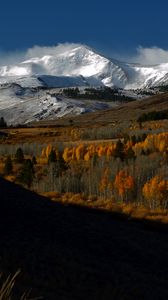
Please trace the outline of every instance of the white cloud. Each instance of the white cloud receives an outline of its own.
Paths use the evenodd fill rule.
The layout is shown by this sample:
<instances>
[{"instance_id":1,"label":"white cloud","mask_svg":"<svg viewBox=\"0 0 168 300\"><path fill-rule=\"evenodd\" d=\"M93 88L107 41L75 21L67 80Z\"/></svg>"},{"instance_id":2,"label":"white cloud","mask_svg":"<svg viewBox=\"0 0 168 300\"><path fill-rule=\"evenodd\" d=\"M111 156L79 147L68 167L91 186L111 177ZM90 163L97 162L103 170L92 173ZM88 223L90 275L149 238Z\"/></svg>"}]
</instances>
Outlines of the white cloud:
<instances>
[{"instance_id":1,"label":"white cloud","mask_svg":"<svg viewBox=\"0 0 168 300\"><path fill-rule=\"evenodd\" d=\"M72 49L81 45L82 44L67 43L63 43L65 44L59 44L56 46L49 46L51 47L43 46L35 46L26 50L21 52L17 51L13 52L9 52L5 53L4 51L0 51L0 66L16 64L25 60L36 57L42 57L45 55L58 55L66 51L68 51Z\"/></svg>"},{"instance_id":2,"label":"white cloud","mask_svg":"<svg viewBox=\"0 0 168 300\"><path fill-rule=\"evenodd\" d=\"M80 46L82 44L67 43L63 43L65 44L59 44L56 46L46 47L45 45L44 47L38 46L34 46L34 47L27 50L25 54L25 57L28 58L37 57L41 57L45 55L58 55L66 51L69 51L76 47Z\"/></svg>"},{"instance_id":3,"label":"white cloud","mask_svg":"<svg viewBox=\"0 0 168 300\"><path fill-rule=\"evenodd\" d=\"M23 61L23 60L25 56L25 52L18 51L12 52L8 52L0 51L0 66L6 65L10 65L19 63L19 62Z\"/></svg>"},{"instance_id":4,"label":"white cloud","mask_svg":"<svg viewBox=\"0 0 168 300\"><path fill-rule=\"evenodd\" d=\"M24 51L20 52L19 51L11 52L6 53L2 51L0 51L0 66L5 65L7 65L16 64L25 60L27 60L34 57L41 57L45 55L58 55L66 51L72 50L72 49L76 47L81 46L81 44L71 43L65 43L63 44L59 44L56 46L49 46L51 47L43 46L45 47L39 46L35 46ZM118 60L130 62L135 63L139 63L145 65L153 65L168 62L168 50L160 49L162 48L156 47L146 48L139 46L136 50L136 54L132 55L127 54L129 53L118 54L114 54L113 57L118 59Z\"/></svg>"},{"instance_id":5,"label":"white cloud","mask_svg":"<svg viewBox=\"0 0 168 300\"><path fill-rule=\"evenodd\" d=\"M137 54L133 57L128 60L132 62L137 62L141 64L150 65L152 65L164 63L168 62L168 50L165 50L157 47L145 48L144 48L140 46L137 49Z\"/></svg>"}]
</instances>

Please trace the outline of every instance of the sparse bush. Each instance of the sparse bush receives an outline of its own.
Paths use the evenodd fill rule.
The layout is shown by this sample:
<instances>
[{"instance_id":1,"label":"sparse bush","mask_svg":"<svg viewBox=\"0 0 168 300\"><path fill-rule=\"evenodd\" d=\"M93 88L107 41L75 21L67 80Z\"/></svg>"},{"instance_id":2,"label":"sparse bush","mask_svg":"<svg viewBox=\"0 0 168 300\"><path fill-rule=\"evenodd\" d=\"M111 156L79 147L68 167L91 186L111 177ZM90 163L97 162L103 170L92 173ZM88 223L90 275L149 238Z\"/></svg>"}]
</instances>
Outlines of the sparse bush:
<instances>
[{"instance_id":1,"label":"sparse bush","mask_svg":"<svg viewBox=\"0 0 168 300\"><path fill-rule=\"evenodd\" d=\"M13 290L14 292L15 283L16 285L16 280L20 273L20 270L18 270L14 275L10 275L4 280L2 280L3 278L2 274L0 274L1 279L0 288L0 300L11 300L16 299L16 295L15 297ZM32 300L43 299L41 298L29 298L30 294L30 292L20 295L22 296L18 298L21 300Z\"/></svg>"}]
</instances>

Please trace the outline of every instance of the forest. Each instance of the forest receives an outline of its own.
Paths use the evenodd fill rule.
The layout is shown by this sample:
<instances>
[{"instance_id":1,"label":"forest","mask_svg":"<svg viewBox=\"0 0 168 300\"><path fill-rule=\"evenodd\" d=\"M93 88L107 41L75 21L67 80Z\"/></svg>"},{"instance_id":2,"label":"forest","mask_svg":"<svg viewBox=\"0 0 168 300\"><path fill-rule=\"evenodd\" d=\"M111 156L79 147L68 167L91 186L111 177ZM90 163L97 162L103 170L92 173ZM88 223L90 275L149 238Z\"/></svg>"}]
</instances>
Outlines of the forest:
<instances>
[{"instance_id":1,"label":"forest","mask_svg":"<svg viewBox=\"0 0 168 300\"><path fill-rule=\"evenodd\" d=\"M0 150L1 155L0 170L2 176L9 180L22 185L40 194L45 195L55 201L60 201L110 210L120 210L130 214L142 214L142 216L156 214L166 215L168 207L168 132L144 134L140 136L134 135L112 140L94 141L83 142L81 140L74 143L69 143L68 146L63 143L54 143L35 145L27 144L19 147L12 145L6 148L2 144ZM5 155L2 153L4 148Z\"/></svg>"},{"instance_id":2,"label":"forest","mask_svg":"<svg viewBox=\"0 0 168 300\"><path fill-rule=\"evenodd\" d=\"M84 91L80 91L79 88L71 88L63 89L63 91L62 91L64 95L70 98L81 99L99 100L104 101L121 101L119 102L126 101L131 101L134 99L130 97L123 95L118 89L107 87L102 87L98 89L92 88L85 88L85 90Z\"/></svg>"}]
</instances>

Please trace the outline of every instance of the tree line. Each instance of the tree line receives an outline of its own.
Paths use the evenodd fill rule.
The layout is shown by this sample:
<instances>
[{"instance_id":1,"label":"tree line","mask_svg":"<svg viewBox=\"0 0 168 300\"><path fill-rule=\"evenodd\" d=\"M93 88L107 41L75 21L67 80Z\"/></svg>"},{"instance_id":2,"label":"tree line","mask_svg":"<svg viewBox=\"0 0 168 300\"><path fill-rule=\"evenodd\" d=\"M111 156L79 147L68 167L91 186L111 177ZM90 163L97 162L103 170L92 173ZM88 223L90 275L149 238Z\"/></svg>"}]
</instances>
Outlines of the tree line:
<instances>
[{"instance_id":1,"label":"tree line","mask_svg":"<svg viewBox=\"0 0 168 300\"><path fill-rule=\"evenodd\" d=\"M86 199L94 199L95 202L102 198L105 204L108 200L112 203L120 203L142 205L152 210L160 208L163 209L168 209L168 133L166 133L144 135L143 137L128 137L123 140L119 140L115 143L109 142L98 144L79 144L59 149L50 144L43 148L40 156L35 157L32 153L29 155L24 154L22 148L19 147L13 157L5 157L4 164L3 175L12 178L13 181L20 183L41 193L49 192L57 192L63 194L68 193L72 193Z\"/></svg>"}]
</instances>

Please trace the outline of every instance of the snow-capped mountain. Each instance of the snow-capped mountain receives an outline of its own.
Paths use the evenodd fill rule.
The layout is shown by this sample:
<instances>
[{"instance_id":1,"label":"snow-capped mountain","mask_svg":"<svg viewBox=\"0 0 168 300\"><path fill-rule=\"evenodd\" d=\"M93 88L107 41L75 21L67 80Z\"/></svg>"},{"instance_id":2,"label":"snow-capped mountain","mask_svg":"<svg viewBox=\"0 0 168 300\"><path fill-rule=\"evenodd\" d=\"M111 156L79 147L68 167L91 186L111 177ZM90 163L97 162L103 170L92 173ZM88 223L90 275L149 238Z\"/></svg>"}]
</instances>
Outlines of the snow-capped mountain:
<instances>
[{"instance_id":1,"label":"snow-capped mountain","mask_svg":"<svg viewBox=\"0 0 168 300\"><path fill-rule=\"evenodd\" d=\"M58 95L57 88L74 87L98 87L105 86L123 89L126 96L131 95L129 90L142 89L168 84L168 63L152 66L144 66L136 64L125 63L110 59L98 53L92 49L86 46L78 44L74 44L70 46L66 45L59 47L53 47L51 51L42 51L40 55L35 55L33 50L26 59L16 64L10 65L0 66L0 116L6 119L8 124L26 123L37 120L46 119L53 119L64 116L68 114L79 114L100 109L108 108L117 105L117 103L106 103L95 101L78 100L68 99L63 96ZM135 97L135 92L132 91L132 96Z\"/></svg>"},{"instance_id":2,"label":"snow-capped mountain","mask_svg":"<svg viewBox=\"0 0 168 300\"><path fill-rule=\"evenodd\" d=\"M86 46L74 43L72 47L66 46L62 47L62 51L58 51L56 46L51 53L42 54L40 57L28 57L30 58L15 65L1 66L0 69L0 84L12 82L15 82L27 87L38 86L44 85L50 87L84 86L105 86L122 88L127 89L134 89L150 87L167 84L168 82L168 63L152 66L144 66L136 64L125 63L110 59L98 53L92 49Z\"/></svg>"}]
</instances>

